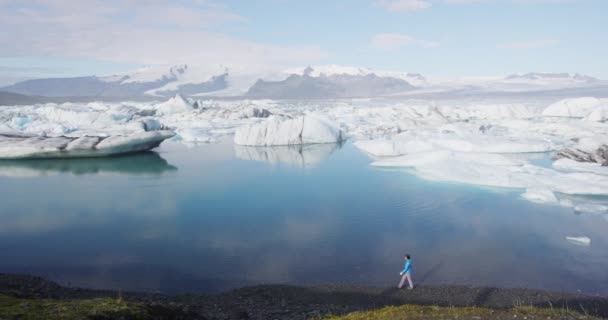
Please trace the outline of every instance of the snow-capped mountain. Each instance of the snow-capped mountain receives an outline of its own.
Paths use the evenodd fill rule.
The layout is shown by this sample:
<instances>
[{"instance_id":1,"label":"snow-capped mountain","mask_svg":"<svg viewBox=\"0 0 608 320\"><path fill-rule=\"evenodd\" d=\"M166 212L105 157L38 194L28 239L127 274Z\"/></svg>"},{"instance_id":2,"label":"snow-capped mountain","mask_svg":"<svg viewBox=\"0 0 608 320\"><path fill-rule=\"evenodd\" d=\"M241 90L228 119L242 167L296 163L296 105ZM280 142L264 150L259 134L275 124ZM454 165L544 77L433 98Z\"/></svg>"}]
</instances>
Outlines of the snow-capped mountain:
<instances>
[{"instance_id":1,"label":"snow-capped mountain","mask_svg":"<svg viewBox=\"0 0 608 320\"><path fill-rule=\"evenodd\" d=\"M421 75L395 72L375 71L367 68L349 67L332 65L296 68L262 74L236 68L229 68L222 66L201 66L180 65L171 67L147 67L128 73L99 77L95 76L28 80L0 89L2 91L34 96L53 97L88 97L111 98L168 97L180 94L187 96L242 96L258 98L320 98L365 97L377 96L412 90L414 85L421 84L426 81Z\"/></svg>"},{"instance_id":2,"label":"snow-capped mountain","mask_svg":"<svg viewBox=\"0 0 608 320\"><path fill-rule=\"evenodd\" d=\"M375 71L365 68L331 65L324 66L310 66L284 70L270 79L260 79L247 91L247 96L258 98L293 99L351 98L383 96L407 92L416 88L411 82L423 83L425 78L418 74L412 74L393 72Z\"/></svg>"},{"instance_id":3,"label":"snow-capped mountain","mask_svg":"<svg viewBox=\"0 0 608 320\"><path fill-rule=\"evenodd\" d=\"M186 95L193 95L225 89L228 85L228 70L222 67L212 68L192 68L187 65L181 65L168 68L162 67L150 67L137 70L135 72L101 77L94 76L67 78L59 78L28 80L0 89L2 91L17 93L27 95L51 97L81 97L122 98L135 98L145 96L154 96L165 97L172 96L178 93Z\"/></svg>"},{"instance_id":4,"label":"snow-capped mountain","mask_svg":"<svg viewBox=\"0 0 608 320\"><path fill-rule=\"evenodd\" d=\"M426 85L426 78L418 73L411 73L392 71L375 70L368 68L348 66L343 66L332 64L330 65L312 66L293 68L284 70L282 73L288 75L306 75L312 77L319 77L324 76L328 77L338 75L360 76L363 77L373 74L379 77L401 79L417 87Z\"/></svg>"},{"instance_id":5,"label":"snow-capped mountain","mask_svg":"<svg viewBox=\"0 0 608 320\"><path fill-rule=\"evenodd\" d=\"M553 83L590 83L600 81L593 77L576 73L572 74L568 73L547 73L531 72L533 73L517 74L513 74L508 76L503 79L506 81L514 82L539 83L544 83L548 84Z\"/></svg>"},{"instance_id":6,"label":"snow-capped mountain","mask_svg":"<svg viewBox=\"0 0 608 320\"><path fill-rule=\"evenodd\" d=\"M77 99L81 98L106 100L137 99L164 99L179 94L191 97L227 97L288 99L366 98L370 97L431 95L470 94L538 92L542 93L568 90L578 92L585 91L584 94L608 92L608 82L585 75L564 73L534 73L515 74L504 77L471 77L454 80L432 81L417 73L378 70L351 66L329 65L299 67L273 71L244 69L237 66L222 66L178 65L173 67L163 66L148 67L126 73L100 77L96 76L27 80L0 89L0 92L13 93L44 98Z\"/></svg>"}]
</instances>

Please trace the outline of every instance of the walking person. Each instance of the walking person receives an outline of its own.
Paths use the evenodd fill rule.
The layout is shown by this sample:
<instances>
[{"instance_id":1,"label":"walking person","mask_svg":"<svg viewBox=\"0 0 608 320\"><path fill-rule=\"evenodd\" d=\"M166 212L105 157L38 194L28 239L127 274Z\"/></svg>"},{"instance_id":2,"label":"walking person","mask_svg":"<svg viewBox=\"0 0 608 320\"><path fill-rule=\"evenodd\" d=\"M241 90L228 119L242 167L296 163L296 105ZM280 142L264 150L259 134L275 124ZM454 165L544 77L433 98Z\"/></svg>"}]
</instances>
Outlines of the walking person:
<instances>
[{"instance_id":1,"label":"walking person","mask_svg":"<svg viewBox=\"0 0 608 320\"><path fill-rule=\"evenodd\" d=\"M409 285L408 289L413 289L413 283L411 277L411 270L412 266L410 254L406 254L404 258L405 258L405 260L404 269L399 273L402 277L398 287L400 289L402 288L406 279L407 279Z\"/></svg>"}]
</instances>

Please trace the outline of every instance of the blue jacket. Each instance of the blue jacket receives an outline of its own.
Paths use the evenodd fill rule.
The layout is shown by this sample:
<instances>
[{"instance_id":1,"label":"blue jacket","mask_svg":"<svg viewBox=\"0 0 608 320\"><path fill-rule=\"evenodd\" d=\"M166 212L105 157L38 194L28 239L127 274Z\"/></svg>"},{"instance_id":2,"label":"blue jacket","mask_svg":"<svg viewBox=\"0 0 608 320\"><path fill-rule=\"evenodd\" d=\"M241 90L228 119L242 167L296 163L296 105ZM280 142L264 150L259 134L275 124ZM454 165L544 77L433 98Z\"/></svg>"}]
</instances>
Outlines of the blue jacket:
<instances>
[{"instance_id":1,"label":"blue jacket","mask_svg":"<svg viewBox=\"0 0 608 320\"><path fill-rule=\"evenodd\" d=\"M408 274L406 273L411 273L411 268L412 264L411 263L411 259L409 259L405 261L404 268L402 272L403 273Z\"/></svg>"}]
</instances>

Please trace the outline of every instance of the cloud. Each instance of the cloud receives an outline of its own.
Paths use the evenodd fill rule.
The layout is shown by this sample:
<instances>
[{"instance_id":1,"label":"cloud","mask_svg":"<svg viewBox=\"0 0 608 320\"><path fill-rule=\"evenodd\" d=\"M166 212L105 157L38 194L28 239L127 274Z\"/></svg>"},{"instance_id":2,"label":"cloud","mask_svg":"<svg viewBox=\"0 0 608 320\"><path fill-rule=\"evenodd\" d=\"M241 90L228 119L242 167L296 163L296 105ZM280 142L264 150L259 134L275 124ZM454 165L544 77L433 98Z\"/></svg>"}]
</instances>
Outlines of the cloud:
<instances>
[{"instance_id":1,"label":"cloud","mask_svg":"<svg viewBox=\"0 0 608 320\"><path fill-rule=\"evenodd\" d=\"M513 49L521 49L538 48L552 46L559 44L559 40L550 39L546 39L544 40L517 42L506 43L499 45L500 48Z\"/></svg>"},{"instance_id":2,"label":"cloud","mask_svg":"<svg viewBox=\"0 0 608 320\"><path fill-rule=\"evenodd\" d=\"M431 7L432 4L430 2L423 0L376 0L374 3L375 6L380 7L392 12L411 12Z\"/></svg>"},{"instance_id":3,"label":"cloud","mask_svg":"<svg viewBox=\"0 0 608 320\"><path fill-rule=\"evenodd\" d=\"M379 50L388 51L395 51L407 46L416 46L426 48L434 47L439 46L439 43L432 41L420 40L415 38L408 35L393 33L381 33L374 35L371 41L371 46Z\"/></svg>"},{"instance_id":4,"label":"cloud","mask_svg":"<svg viewBox=\"0 0 608 320\"><path fill-rule=\"evenodd\" d=\"M72 0L1 0L0 5L0 27L4 32L0 33L0 57L31 56L45 56L67 58L81 58L124 63L159 64L189 63L194 64L248 65L258 67L275 66L312 63L325 58L328 54L316 45L272 45L240 39L218 31L218 28L246 26L246 19L229 11L227 7L219 3L206 0L187 1L133 0L128 1L112 0L92 0L88 1Z\"/></svg>"}]
</instances>

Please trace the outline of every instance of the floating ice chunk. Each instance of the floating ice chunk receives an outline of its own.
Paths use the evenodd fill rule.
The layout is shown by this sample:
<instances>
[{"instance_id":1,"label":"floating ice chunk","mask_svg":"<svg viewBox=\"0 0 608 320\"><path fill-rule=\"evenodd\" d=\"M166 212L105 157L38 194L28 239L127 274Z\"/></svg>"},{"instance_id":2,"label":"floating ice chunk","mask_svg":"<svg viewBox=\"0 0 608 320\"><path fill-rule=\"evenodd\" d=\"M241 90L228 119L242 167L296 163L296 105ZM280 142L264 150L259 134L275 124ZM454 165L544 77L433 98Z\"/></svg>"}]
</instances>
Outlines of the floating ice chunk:
<instances>
[{"instance_id":1,"label":"floating ice chunk","mask_svg":"<svg viewBox=\"0 0 608 320\"><path fill-rule=\"evenodd\" d=\"M265 146L280 145L314 144L317 143L336 143L343 140L343 134L341 130L335 127L326 120L311 114L297 118L291 119L275 116L271 116L265 121L260 123L242 126L237 129L235 133L234 142L239 145Z\"/></svg>"},{"instance_id":2,"label":"floating ice chunk","mask_svg":"<svg viewBox=\"0 0 608 320\"><path fill-rule=\"evenodd\" d=\"M31 137L27 138L0 136L0 159L54 158L75 157L88 157L103 156L149 150L156 147L163 141L175 135L172 131L153 131L151 132L144 132L127 135L113 136L104 139L93 137L70 138L66 137Z\"/></svg>"},{"instance_id":3,"label":"floating ice chunk","mask_svg":"<svg viewBox=\"0 0 608 320\"><path fill-rule=\"evenodd\" d=\"M434 148L432 144L424 141L415 139L403 141L399 140L388 140L380 139L378 140L361 140L354 143L355 146L369 154L380 157L393 156L431 151Z\"/></svg>"},{"instance_id":4,"label":"floating ice chunk","mask_svg":"<svg viewBox=\"0 0 608 320\"><path fill-rule=\"evenodd\" d=\"M534 117L535 113L526 106L522 104L495 104L491 105L481 104L470 105L472 106L457 107L451 106L442 108L441 112L451 119L465 120L472 119L528 119Z\"/></svg>"},{"instance_id":5,"label":"floating ice chunk","mask_svg":"<svg viewBox=\"0 0 608 320\"><path fill-rule=\"evenodd\" d=\"M385 159L373 162L371 165L381 167L415 167L427 165L445 160L449 158L452 154L452 152L445 150L438 150L434 151L424 152L393 158Z\"/></svg>"},{"instance_id":6,"label":"floating ice chunk","mask_svg":"<svg viewBox=\"0 0 608 320\"><path fill-rule=\"evenodd\" d=\"M142 124L145 131L150 131L167 130L166 126L162 124L159 120L152 118L148 118L140 120Z\"/></svg>"},{"instance_id":7,"label":"floating ice chunk","mask_svg":"<svg viewBox=\"0 0 608 320\"><path fill-rule=\"evenodd\" d=\"M603 165L608 165L608 136L601 135L597 135L593 137L581 138L576 146L560 150L556 155L556 158L563 158L570 159L581 162L597 163Z\"/></svg>"},{"instance_id":8,"label":"floating ice chunk","mask_svg":"<svg viewBox=\"0 0 608 320\"><path fill-rule=\"evenodd\" d=\"M248 106L246 107L237 109L232 112L228 114L227 118L233 120L252 118L268 118L272 113L266 109Z\"/></svg>"},{"instance_id":9,"label":"floating ice chunk","mask_svg":"<svg viewBox=\"0 0 608 320\"><path fill-rule=\"evenodd\" d=\"M562 170L593 173L601 175L608 175L608 167L594 162L581 162L565 158L554 161L552 165L554 169Z\"/></svg>"},{"instance_id":10,"label":"floating ice chunk","mask_svg":"<svg viewBox=\"0 0 608 320\"><path fill-rule=\"evenodd\" d=\"M19 128L23 127L32 122L32 120L28 117L20 116L16 116L11 119L10 126Z\"/></svg>"},{"instance_id":11,"label":"floating ice chunk","mask_svg":"<svg viewBox=\"0 0 608 320\"><path fill-rule=\"evenodd\" d=\"M67 146L71 139L67 138L48 138L42 137L20 138L10 138L0 137L0 159L5 159L28 158L53 156L58 153Z\"/></svg>"},{"instance_id":12,"label":"floating ice chunk","mask_svg":"<svg viewBox=\"0 0 608 320\"><path fill-rule=\"evenodd\" d=\"M174 114L178 113L189 112L195 109L191 103L185 98L180 94L178 94L166 101L155 105L156 110L163 115Z\"/></svg>"},{"instance_id":13,"label":"floating ice chunk","mask_svg":"<svg viewBox=\"0 0 608 320\"><path fill-rule=\"evenodd\" d=\"M603 122L608 121L608 103L605 105L597 107L584 117L584 120L589 121L599 122Z\"/></svg>"},{"instance_id":14,"label":"floating ice chunk","mask_svg":"<svg viewBox=\"0 0 608 320\"><path fill-rule=\"evenodd\" d=\"M178 136L177 139L186 142L200 142L207 143L216 141L210 134L208 130L203 128L184 128L182 129L178 129L176 132Z\"/></svg>"},{"instance_id":15,"label":"floating ice chunk","mask_svg":"<svg viewBox=\"0 0 608 320\"><path fill-rule=\"evenodd\" d=\"M522 197L530 201L538 203L559 203L558 199L552 191L548 189L538 188L528 188Z\"/></svg>"},{"instance_id":16,"label":"floating ice chunk","mask_svg":"<svg viewBox=\"0 0 608 320\"><path fill-rule=\"evenodd\" d=\"M111 136L104 139L95 146L96 151L100 154L112 154L134 152L148 150L155 148L163 141L174 136L176 134L171 131L151 131L122 136Z\"/></svg>"},{"instance_id":17,"label":"floating ice chunk","mask_svg":"<svg viewBox=\"0 0 608 320\"><path fill-rule=\"evenodd\" d=\"M608 213L608 206L599 204L589 203L582 203L574 206L575 211L584 213L603 214Z\"/></svg>"},{"instance_id":18,"label":"floating ice chunk","mask_svg":"<svg viewBox=\"0 0 608 320\"><path fill-rule=\"evenodd\" d=\"M590 114L595 108L608 106L608 102L592 97L582 97L580 98L566 99L553 103L542 112L542 116L565 117L582 118Z\"/></svg>"},{"instance_id":19,"label":"floating ice chunk","mask_svg":"<svg viewBox=\"0 0 608 320\"><path fill-rule=\"evenodd\" d=\"M569 242L576 245L583 246L589 246L591 243L591 239L588 237L582 236L584 237L575 237L567 236L566 239Z\"/></svg>"},{"instance_id":20,"label":"floating ice chunk","mask_svg":"<svg viewBox=\"0 0 608 320\"><path fill-rule=\"evenodd\" d=\"M534 139L519 141L501 137L470 137L469 139L449 138L437 138L428 140L432 143L440 147L455 151L464 152L491 153L531 153L546 152L555 150L555 146L551 142L542 140L532 140Z\"/></svg>"},{"instance_id":21,"label":"floating ice chunk","mask_svg":"<svg viewBox=\"0 0 608 320\"><path fill-rule=\"evenodd\" d=\"M85 150L90 150L94 148L99 142L102 139L99 137L95 137L83 136L76 139L71 142L66 146L65 150L69 151L76 150L82 151Z\"/></svg>"},{"instance_id":22,"label":"floating ice chunk","mask_svg":"<svg viewBox=\"0 0 608 320\"><path fill-rule=\"evenodd\" d=\"M372 163L373 166L394 167L411 167L416 175L428 180L454 182L496 187L533 189L531 190L545 189L565 194L592 195L608 195L608 177L590 173L565 173L546 168L527 164L522 160L507 157L498 154L453 152L445 150L440 150L408 155L395 158L385 159Z\"/></svg>"},{"instance_id":23,"label":"floating ice chunk","mask_svg":"<svg viewBox=\"0 0 608 320\"><path fill-rule=\"evenodd\" d=\"M317 115L310 114L303 117L303 128L301 134L302 144L331 143L337 143L343 141L343 135L342 131L334 126L327 120Z\"/></svg>"}]
</instances>

